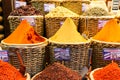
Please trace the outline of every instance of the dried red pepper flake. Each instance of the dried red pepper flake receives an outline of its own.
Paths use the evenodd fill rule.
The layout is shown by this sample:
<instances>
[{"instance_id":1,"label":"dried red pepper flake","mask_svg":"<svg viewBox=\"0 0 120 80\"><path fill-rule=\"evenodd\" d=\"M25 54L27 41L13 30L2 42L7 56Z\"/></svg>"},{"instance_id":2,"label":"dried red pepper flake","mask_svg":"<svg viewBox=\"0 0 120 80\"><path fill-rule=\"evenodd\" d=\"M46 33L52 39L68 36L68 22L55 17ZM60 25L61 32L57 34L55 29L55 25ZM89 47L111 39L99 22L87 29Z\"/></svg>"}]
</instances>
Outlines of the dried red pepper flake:
<instances>
[{"instance_id":1,"label":"dried red pepper flake","mask_svg":"<svg viewBox=\"0 0 120 80\"><path fill-rule=\"evenodd\" d=\"M39 76L34 79L35 80L81 80L81 78L80 74L74 71L69 68L68 68L65 66L59 63L56 62L52 64L47 67L41 72Z\"/></svg>"}]
</instances>

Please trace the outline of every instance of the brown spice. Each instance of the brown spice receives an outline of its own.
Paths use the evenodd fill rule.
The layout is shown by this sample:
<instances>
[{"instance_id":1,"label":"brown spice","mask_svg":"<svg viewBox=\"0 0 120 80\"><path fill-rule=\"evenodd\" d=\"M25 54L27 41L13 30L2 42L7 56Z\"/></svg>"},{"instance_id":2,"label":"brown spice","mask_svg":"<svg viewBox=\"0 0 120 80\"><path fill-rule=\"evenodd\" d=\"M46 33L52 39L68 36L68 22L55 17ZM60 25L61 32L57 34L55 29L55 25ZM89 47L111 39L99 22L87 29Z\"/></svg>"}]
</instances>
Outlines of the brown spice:
<instances>
[{"instance_id":1,"label":"brown spice","mask_svg":"<svg viewBox=\"0 0 120 80\"><path fill-rule=\"evenodd\" d=\"M40 74L38 78L37 76L34 80L81 80L81 76L76 72L72 70L71 69L66 67L63 65L59 63L53 63L53 64L44 69Z\"/></svg>"}]
</instances>

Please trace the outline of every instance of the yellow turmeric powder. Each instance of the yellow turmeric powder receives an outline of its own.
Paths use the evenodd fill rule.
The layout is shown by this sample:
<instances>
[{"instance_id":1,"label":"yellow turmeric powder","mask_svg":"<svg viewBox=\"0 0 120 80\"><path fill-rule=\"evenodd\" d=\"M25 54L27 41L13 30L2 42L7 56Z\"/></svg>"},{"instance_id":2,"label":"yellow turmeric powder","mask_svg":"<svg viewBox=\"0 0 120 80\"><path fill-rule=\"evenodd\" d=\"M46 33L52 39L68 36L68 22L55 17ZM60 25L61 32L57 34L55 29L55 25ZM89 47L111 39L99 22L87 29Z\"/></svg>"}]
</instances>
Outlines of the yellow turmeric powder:
<instances>
[{"instance_id":1,"label":"yellow turmeric powder","mask_svg":"<svg viewBox=\"0 0 120 80\"><path fill-rule=\"evenodd\" d=\"M83 38L77 30L77 28L71 18L67 18L63 24L60 28L55 34L54 36L53 34L53 36L49 38L49 40L57 42L68 43L75 43L82 42L86 42L87 40Z\"/></svg>"},{"instance_id":2,"label":"yellow turmeric powder","mask_svg":"<svg viewBox=\"0 0 120 80\"><path fill-rule=\"evenodd\" d=\"M112 19L108 21L104 26L101 31L96 34L93 38L94 39L107 42L120 42L120 36L119 38L120 34L120 24L119 24L117 19Z\"/></svg>"},{"instance_id":3,"label":"yellow turmeric powder","mask_svg":"<svg viewBox=\"0 0 120 80\"><path fill-rule=\"evenodd\" d=\"M45 38L37 34L32 26L30 26L30 24L26 21L28 20L22 20L18 27L16 28L14 32L11 33L8 37L3 40L3 42L7 43L18 44L26 44L37 43L45 41Z\"/></svg>"}]
</instances>

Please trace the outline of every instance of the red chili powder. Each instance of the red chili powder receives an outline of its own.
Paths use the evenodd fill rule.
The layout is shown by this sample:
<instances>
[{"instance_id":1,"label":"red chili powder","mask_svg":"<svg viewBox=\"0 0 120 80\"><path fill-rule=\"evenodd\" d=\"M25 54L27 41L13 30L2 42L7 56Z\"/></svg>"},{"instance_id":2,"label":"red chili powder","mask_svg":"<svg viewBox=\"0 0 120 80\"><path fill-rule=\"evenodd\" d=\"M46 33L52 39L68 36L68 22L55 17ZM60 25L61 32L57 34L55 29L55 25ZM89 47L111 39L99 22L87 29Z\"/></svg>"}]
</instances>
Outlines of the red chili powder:
<instances>
[{"instance_id":1,"label":"red chili powder","mask_svg":"<svg viewBox=\"0 0 120 80\"><path fill-rule=\"evenodd\" d=\"M117 63L113 62L109 64L101 69L97 70L93 73L94 80L120 80L120 69Z\"/></svg>"},{"instance_id":2,"label":"red chili powder","mask_svg":"<svg viewBox=\"0 0 120 80\"><path fill-rule=\"evenodd\" d=\"M0 80L25 80L27 79L23 76L22 75L15 67L6 62L4 62L0 60Z\"/></svg>"}]
</instances>

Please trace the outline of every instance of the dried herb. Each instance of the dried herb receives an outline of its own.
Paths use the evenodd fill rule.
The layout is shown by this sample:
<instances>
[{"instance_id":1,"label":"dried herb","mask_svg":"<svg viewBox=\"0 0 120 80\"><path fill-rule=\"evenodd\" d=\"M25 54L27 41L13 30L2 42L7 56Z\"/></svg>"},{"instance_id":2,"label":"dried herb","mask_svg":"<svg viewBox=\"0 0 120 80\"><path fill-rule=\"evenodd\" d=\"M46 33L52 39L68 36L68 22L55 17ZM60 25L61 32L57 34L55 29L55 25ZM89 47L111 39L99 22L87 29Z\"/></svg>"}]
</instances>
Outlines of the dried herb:
<instances>
[{"instance_id":1,"label":"dried herb","mask_svg":"<svg viewBox=\"0 0 120 80\"><path fill-rule=\"evenodd\" d=\"M107 11L102 8L98 7L95 7L91 8L85 11L82 15L85 16L105 16L110 15Z\"/></svg>"}]
</instances>

